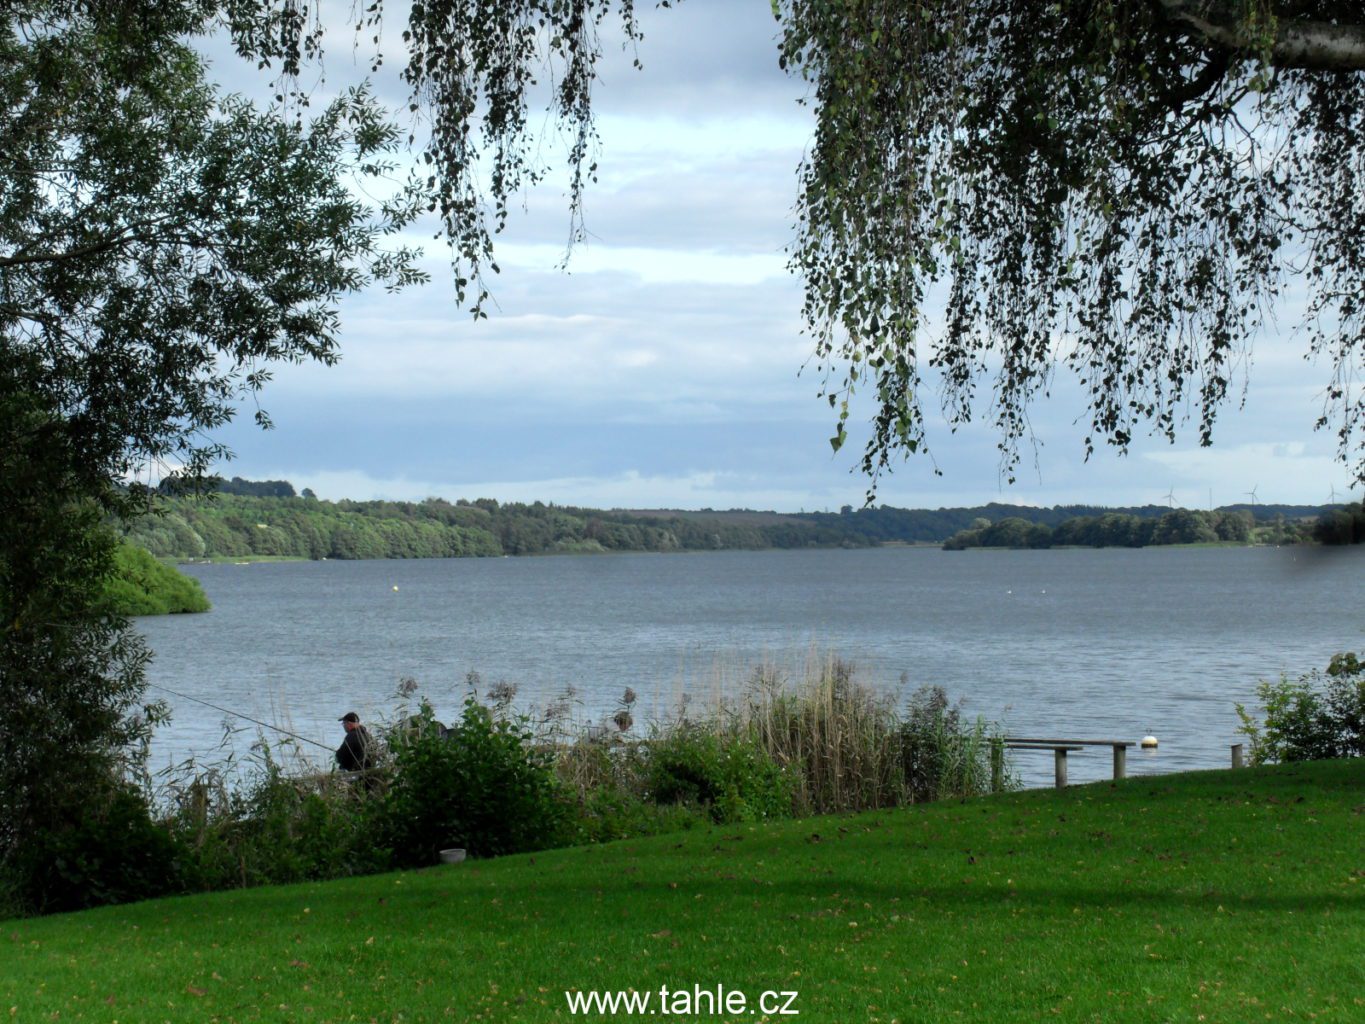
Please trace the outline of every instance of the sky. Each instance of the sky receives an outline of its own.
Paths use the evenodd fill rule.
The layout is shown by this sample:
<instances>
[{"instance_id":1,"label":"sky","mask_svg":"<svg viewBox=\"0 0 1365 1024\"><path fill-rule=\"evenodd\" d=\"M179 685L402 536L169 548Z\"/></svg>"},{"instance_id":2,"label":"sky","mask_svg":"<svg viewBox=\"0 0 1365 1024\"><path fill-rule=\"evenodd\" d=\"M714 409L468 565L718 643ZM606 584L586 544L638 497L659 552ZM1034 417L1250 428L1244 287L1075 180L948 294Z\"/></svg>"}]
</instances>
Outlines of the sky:
<instances>
[{"instance_id":1,"label":"sky","mask_svg":"<svg viewBox=\"0 0 1365 1024\"><path fill-rule=\"evenodd\" d=\"M490 498L610 508L755 508L797 512L862 505L869 485L857 468L868 430L856 421L838 454L828 444L835 427L800 319L801 283L787 271L785 249L794 239L798 165L812 132L812 114L799 103L807 86L777 68L777 25L765 0L687 0L672 11L641 4L643 71L613 43L594 96L602 139L599 180L588 192L584 216L590 237L560 270L570 227L563 174L528 196L500 241L490 318L476 323L456 306L444 249L425 235L431 284L392 295L379 288L343 302L340 365L281 366L260 399L276 427L261 432L247 411L214 435L236 454L219 472L254 479L286 479L327 499ZM1306 362L1287 307L1279 329L1256 342L1244 407L1221 412L1211 448L1200 448L1191 424L1175 444L1139 434L1125 458L1106 450L1084 459L1081 391L1063 382L1031 412L1036 446L1026 446L1015 484L1003 478L994 434L978 425L952 432L934 415L936 397L925 395L932 457L897 462L877 485L878 504L928 508L986 503L1215 506L1249 501L1317 504L1346 498L1349 473L1334 457L1333 434L1312 431L1331 368ZM260 91L253 75L220 46L209 50L213 77L232 90ZM326 88L359 76L348 39L332 40ZM393 78L380 78L379 94L406 102ZM396 66L402 47L390 25L389 62Z\"/></svg>"}]
</instances>

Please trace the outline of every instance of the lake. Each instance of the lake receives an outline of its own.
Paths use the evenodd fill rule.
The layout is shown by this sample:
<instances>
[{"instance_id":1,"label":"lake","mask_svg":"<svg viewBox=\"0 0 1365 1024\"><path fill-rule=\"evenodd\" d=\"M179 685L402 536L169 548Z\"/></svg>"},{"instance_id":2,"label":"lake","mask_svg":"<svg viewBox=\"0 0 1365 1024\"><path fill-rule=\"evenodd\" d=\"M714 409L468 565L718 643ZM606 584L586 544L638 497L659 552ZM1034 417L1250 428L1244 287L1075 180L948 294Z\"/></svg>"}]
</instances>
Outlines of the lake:
<instances>
[{"instance_id":1,"label":"lake","mask_svg":"<svg viewBox=\"0 0 1365 1024\"><path fill-rule=\"evenodd\" d=\"M330 747L341 741L338 716L352 709L371 721L394 715L399 680L413 678L444 720L457 716L468 673L518 685L518 706L543 705L571 686L584 722L610 713L627 685L640 695L636 720L665 717L685 692L701 703L737 691L757 666L768 663L798 678L809 657L836 655L855 664L858 680L887 693L907 693L924 684L940 684L968 713L1001 723L1016 734L1161 740L1155 755L1129 754L1131 774L1226 766L1238 723L1233 704L1253 702L1257 680L1324 667L1333 652L1365 649L1365 551L1340 549L1196 548L946 552L924 548L869 549L187 566L215 605L209 614L137 619L155 654L148 682L288 729ZM257 728L238 718L224 748L225 714L154 688L175 711L154 742L154 768L192 756L212 760L249 747ZM1109 776L1109 750L1097 748L1070 758L1073 782ZM1052 776L1049 753L1019 753L1014 763L1028 785L1046 784ZM305 747L326 763L326 750Z\"/></svg>"}]
</instances>

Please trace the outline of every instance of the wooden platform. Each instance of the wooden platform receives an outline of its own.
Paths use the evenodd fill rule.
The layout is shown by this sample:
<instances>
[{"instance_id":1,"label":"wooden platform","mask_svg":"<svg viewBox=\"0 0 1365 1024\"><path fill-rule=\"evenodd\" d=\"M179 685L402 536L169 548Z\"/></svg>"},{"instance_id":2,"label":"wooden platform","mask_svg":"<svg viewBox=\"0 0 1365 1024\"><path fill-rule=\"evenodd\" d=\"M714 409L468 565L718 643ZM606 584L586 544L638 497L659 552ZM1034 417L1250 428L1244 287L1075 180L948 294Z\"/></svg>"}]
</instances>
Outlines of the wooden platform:
<instances>
[{"instance_id":1,"label":"wooden platform","mask_svg":"<svg viewBox=\"0 0 1365 1024\"><path fill-rule=\"evenodd\" d=\"M1054 752L1055 774L1055 786L1063 789L1067 784L1067 754L1081 751L1088 746L1107 746L1113 749L1113 779L1118 780L1126 777L1126 752L1128 747L1135 746L1137 742L1111 739L1068 739L1006 736L992 742L992 787L997 790L1003 786L1003 753L1005 749L1020 750L1050 750Z\"/></svg>"}]
</instances>

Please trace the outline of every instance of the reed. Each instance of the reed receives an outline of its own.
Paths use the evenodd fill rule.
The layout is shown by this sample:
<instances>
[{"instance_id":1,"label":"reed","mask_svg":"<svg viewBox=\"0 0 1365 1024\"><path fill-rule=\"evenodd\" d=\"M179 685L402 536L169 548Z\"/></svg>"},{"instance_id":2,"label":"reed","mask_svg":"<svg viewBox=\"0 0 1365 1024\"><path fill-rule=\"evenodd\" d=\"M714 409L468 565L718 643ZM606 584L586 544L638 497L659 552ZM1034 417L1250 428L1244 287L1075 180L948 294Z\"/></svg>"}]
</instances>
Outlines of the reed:
<instances>
[{"instance_id":1,"label":"reed","mask_svg":"<svg viewBox=\"0 0 1365 1024\"><path fill-rule=\"evenodd\" d=\"M940 687L921 687L902 704L894 695L880 694L857 680L854 664L838 657L812 652L795 681L778 667L767 663L754 669L735 697L715 693L705 705L681 697L668 718L651 723L642 737L633 730L634 695L628 691L610 720L619 728L587 727L575 734L561 721L556 725L554 746L559 776L586 802L591 791L606 786L648 798L659 751L720 743L721 750L756 750L789 778L792 814L799 816L882 808L988 792L990 784L990 735L1000 732L980 719L968 721Z\"/></svg>"}]
</instances>

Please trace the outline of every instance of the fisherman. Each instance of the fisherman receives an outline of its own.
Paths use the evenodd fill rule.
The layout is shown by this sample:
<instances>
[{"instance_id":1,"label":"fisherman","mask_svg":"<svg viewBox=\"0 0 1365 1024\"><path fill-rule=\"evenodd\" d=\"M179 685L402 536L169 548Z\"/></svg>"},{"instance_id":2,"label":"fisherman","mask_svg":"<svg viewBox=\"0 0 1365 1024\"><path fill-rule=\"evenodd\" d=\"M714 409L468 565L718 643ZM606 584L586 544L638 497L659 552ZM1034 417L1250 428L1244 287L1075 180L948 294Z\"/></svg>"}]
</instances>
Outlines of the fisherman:
<instances>
[{"instance_id":1,"label":"fisherman","mask_svg":"<svg viewBox=\"0 0 1365 1024\"><path fill-rule=\"evenodd\" d=\"M370 733L360 722L359 716L353 711L344 715L340 720L347 734L335 754L336 762L343 771L359 771L372 768L375 764L375 743Z\"/></svg>"}]
</instances>

